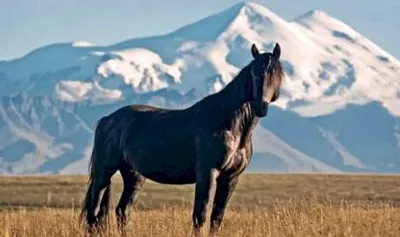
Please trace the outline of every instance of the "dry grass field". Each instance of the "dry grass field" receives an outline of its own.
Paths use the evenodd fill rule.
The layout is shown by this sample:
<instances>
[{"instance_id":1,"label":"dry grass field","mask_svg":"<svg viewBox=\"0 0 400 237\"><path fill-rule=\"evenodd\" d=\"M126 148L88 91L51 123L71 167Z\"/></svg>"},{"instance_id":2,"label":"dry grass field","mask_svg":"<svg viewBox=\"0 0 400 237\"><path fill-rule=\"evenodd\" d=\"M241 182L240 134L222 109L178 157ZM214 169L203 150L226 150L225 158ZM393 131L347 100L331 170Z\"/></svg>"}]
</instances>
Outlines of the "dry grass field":
<instances>
[{"instance_id":1,"label":"dry grass field","mask_svg":"<svg viewBox=\"0 0 400 237\"><path fill-rule=\"evenodd\" d=\"M356 236L400 236L400 176L337 175L285 174L245 174L241 179L238 188L234 194L228 207L223 226L218 236ZM80 205L86 190L87 176L32 176L30 177L0 177L0 237L7 236L41 237L54 236L85 236L78 222ZM139 197L136 210L131 212L130 222L128 226L128 236L191 236L191 211L194 185L176 186L162 185L147 181ZM113 180L113 206L118 200L122 186L120 177L116 176ZM116 230L114 213L111 211L110 226L101 236L119 236ZM208 232L208 222L203 231L205 237ZM208 207L208 220L211 206Z\"/></svg>"}]
</instances>

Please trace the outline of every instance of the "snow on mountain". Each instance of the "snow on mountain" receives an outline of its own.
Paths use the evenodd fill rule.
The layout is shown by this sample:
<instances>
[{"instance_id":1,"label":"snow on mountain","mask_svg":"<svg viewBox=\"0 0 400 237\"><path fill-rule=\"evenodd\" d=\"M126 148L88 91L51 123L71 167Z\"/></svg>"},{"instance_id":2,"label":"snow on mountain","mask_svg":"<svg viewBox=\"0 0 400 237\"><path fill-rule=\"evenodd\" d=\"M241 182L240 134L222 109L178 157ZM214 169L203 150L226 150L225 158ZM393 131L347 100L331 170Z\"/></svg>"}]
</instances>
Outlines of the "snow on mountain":
<instances>
[{"instance_id":1,"label":"snow on mountain","mask_svg":"<svg viewBox=\"0 0 400 237\"><path fill-rule=\"evenodd\" d=\"M290 21L286 21L265 7L254 3L239 3L223 11L182 27L168 34L151 37L132 39L107 46L98 46L86 41L48 45L35 50L21 58L0 63L0 135L0 173L86 173L95 120L120 106L130 103L144 103L168 107L183 108L206 95L221 90L251 58L250 47L252 43L266 50L271 50L276 41L282 46L282 61L285 68L286 76L280 98L270 111L269 116L261 121L255 135L255 154L250 170L255 171L337 172L350 171L373 172L400 172L400 120L400 61L395 58L342 22L319 10L313 10Z\"/></svg>"},{"instance_id":2,"label":"snow on mountain","mask_svg":"<svg viewBox=\"0 0 400 237\"><path fill-rule=\"evenodd\" d=\"M395 115L400 115L400 79L400 62L345 24L321 11L315 10L298 17L292 22L287 22L263 6L252 3L239 3L224 11L179 29L169 34L152 38L136 39L109 46L93 46L89 43L83 42L47 46L34 51L23 58L0 65L2 88L14 88L0 91L2 95L9 95L24 91L33 95L48 95L53 94L56 98L67 101L101 100L106 101L121 100L127 93L146 93L165 88L175 89L183 94L195 88L199 97L222 89L249 59L248 47L253 42L269 50L276 40L282 47L282 57L288 71L283 96L277 104L283 108L292 109L306 116L313 116L330 113L350 103L366 103L370 101L379 101Z\"/></svg>"},{"instance_id":3,"label":"snow on mountain","mask_svg":"<svg viewBox=\"0 0 400 237\"><path fill-rule=\"evenodd\" d=\"M308 90L315 92L312 95L308 92L306 98L312 100L306 105L297 107L295 110L303 114L312 116L325 106L326 112L321 110L320 114L326 113L334 111L348 103L365 104L371 101L379 101L392 113L400 116L400 62L395 58L342 22L321 11L315 10L298 17L292 24L292 25L320 47L313 50L319 50L318 54L311 55L305 54L304 59L305 63L295 63L303 68L309 68L300 79L305 79L309 75L307 80ZM315 62L320 62L320 66Z\"/></svg>"},{"instance_id":4,"label":"snow on mountain","mask_svg":"<svg viewBox=\"0 0 400 237\"><path fill-rule=\"evenodd\" d=\"M87 41L76 41L72 43L72 46L75 47L91 47L96 46L92 43Z\"/></svg>"}]
</instances>

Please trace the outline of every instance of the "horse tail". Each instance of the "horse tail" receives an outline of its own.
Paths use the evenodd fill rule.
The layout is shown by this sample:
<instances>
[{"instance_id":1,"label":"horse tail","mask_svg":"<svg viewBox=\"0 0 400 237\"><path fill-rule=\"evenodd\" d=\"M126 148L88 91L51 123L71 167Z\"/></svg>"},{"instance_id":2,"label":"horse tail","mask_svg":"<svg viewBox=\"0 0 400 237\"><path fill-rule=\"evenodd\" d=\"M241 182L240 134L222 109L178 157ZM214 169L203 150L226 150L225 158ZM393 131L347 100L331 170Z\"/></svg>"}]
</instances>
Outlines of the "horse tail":
<instances>
[{"instance_id":1,"label":"horse tail","mask_svg":"<svg viewBox=\"0 0 400 237\"><path fill-rule=\"evenodd\" d=\"M89 207L89 203L91 198L93 184L92 180L89 181L90 183L86 193L83 203L81 211L79 218L81 223L83 223L84 218L87 216Z\"/></svg>"},{"instance_id":2,"label":"horse tail","mask_svg":"<svg viewBox=\"0 0 400 237\"><path fill-rule=\"evenodd\" d=\"M101 134L104 129L105 123L107 117L103 117L99 119L95 127L94 143L93 145L92 152L89 163L89 186L86 193L83 203L80 216L81 223L84 217L91 218L87 216L89 212L94 212L95 204L91 204L92 194L94 191L94 187L93 182L96 177L95 176L98 172L101 176L100 171L101 167L98 166L102 164L100 159L104 156L101 149L104 147L105 140L104 139L104 134ZM103 195L102 204L108 207L109 205L110 188L110 184L108 184L105 191Z\"/></svg>"},{"instance_id":3,"label":"horse tail","mask_svg":"<svg viewBox=\"0 0 400 237\"><path fill-rule=\"evenodd\" d=\"M95 126L95 131L93 148L91 156L89 162L89 166L88 166L90 174L90 179L92 179L93 178L96 171L98 159L98 158L102 156L97 155L100 153L101 154L99 150L103 147L105 142L104 138L101 133L105 130L106 121L107 117L103 117L98 120L98 121Z\"/></svg>"}]
</instances>

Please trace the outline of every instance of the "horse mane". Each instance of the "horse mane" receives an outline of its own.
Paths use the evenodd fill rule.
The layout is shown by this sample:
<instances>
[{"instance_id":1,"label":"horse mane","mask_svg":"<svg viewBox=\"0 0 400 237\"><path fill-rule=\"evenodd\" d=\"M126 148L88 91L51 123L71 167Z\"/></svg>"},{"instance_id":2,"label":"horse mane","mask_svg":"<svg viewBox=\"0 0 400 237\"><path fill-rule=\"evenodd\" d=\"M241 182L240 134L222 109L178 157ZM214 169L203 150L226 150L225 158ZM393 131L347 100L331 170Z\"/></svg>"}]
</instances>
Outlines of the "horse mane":
<instances>
[{"instance_id":1,"label":"horse mane","mask_svg":"<svg viewBox=\"0 0 400 237\"><path fill-rule=\"evenodd\" d=\"M274 64L273 65L274 67L272 73L270 74L269 75L268 85L273 87L276 88L280 88L281 85L285 77L284 75L284 71L282 63L278 60L275 60Z\"/></svg>"}]
</instances>

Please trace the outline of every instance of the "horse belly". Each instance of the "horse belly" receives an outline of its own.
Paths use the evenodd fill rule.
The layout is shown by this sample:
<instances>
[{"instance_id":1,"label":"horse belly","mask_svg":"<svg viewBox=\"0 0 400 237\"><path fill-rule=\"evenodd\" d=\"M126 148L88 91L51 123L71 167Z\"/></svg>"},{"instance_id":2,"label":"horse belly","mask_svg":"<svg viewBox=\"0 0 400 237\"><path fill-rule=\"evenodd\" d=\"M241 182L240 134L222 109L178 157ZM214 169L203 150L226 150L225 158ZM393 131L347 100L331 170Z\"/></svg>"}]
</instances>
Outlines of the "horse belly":
<instances>
[{"instance_id":1,"label":"horse belly","mask_svg":"<svg viewBox=\"0 0 400 237\"><path fill-rule=\"evenodd\" d=\"M195 182L195 172L196 150L194 137L192 133L192 129L184 126L181 122L177 122L176 118L172 118L158 116L157 120L154 118L138 121L132 126L131 131L135 131L128 134L124 142L124 158L133 168L145 177L156 182L168 184L189 184Z\"/></svg>"},{"instance_id":2,"label":"horse belly","mask_svg":"<svg viewBox=\"0 0 400 237\"><path fill-rule=\"evenodd\" d=\"M172 146L157 145L153 143L153 148L144 150L138 149L136 151L130 152L130 156L127 163L131 163L135 170L145 177L156 182L167 184L188 184L195 183L196 176L195 175L195 153L188 147L184 147L180 148Z\"/></svg>"},{"instance_id":3,"label":"horse belly","mask_svg":"<svg viewBox=\"0 0 400 237\"><path fill-rule=\"evenodd\" d=\"M146 178L159 183L165 184L176 185L191 184L195 183L196 179L196 177L195 172L193 168L189 167L185 169L181 168L175 168L167 167L169 168L164 168L160 170L154 170L150 171L150 172L146 170L142 172L139 170L140 173Z\"/></svg>"}]
</instances>

